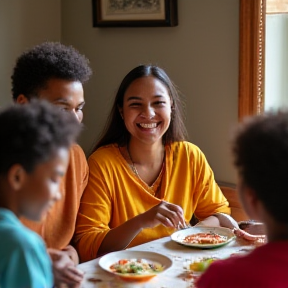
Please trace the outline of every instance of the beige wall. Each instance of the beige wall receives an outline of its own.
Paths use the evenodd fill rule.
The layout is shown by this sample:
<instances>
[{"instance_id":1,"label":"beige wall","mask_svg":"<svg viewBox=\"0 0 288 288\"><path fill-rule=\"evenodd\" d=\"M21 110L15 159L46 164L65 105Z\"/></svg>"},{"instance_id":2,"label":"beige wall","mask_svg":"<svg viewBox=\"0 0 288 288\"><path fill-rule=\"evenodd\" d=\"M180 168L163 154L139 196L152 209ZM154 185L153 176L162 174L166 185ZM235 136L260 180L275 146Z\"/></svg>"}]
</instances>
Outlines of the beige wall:
<instances>
[{"instance_id":1,"label":"beige wall","mask_svg":"<svg viewBox=\"0 0 288 288\"><path fill-rule=\"evenodd\" d=\"M90 59L94 73L93 77L86 87L85 130L80 141L86 152L90 151L93 144L104 124L116 90L120 82L126 73L136 65L149 62L157 64L164 68L186 97L186 122L191 141L199 146L204 152L215 173L217 179L222 181L235 182L235 174L231 164L228 141L231 126L237 122L238 72L239 4L238 0L178 0L179 16L179 26L175 27L147 28L92 28L92 6L91 1L75 0L62 0L62 42L75 46Z\"/></svg>"},{"instance_id":2,"label":"beige wall","mask_svg":"<svg viewBox=\"0 0 288 288\"><path fill-rule=\"evenodd\" d=\"M61 38L61 0L1 0L0 3L0 82L1 91L0 96L0 106L4 106L8 104L12 103L11 88L11 83L10 78L15 62L16 57L26 49L47 40L54 41L59 41Z\"/></svg>"},{"instance_id":3,"label":"beige wall","mask_svg":"<svg viewBox=\"0 0 288 288\"><path fill-rule=\"evenodd\" d=\"M66 44L72 44L90 59L94 74L91 80L85 88L87 107L86 105L84 123L86 127L79 142L88 154L104 124L116 90L121 80L128 71L138 64L150 62L162 66L174 81L186 98L186 123L191 141L202 149L214 171L217 179L222 181L235 182L235 174L231 162L228 139L231 127L237 122L238 58L239 0L178 0L179 16L179 27L143 28L92 28L92 5L90 0L0 0L0 85L1 89L0 100L0 107L11 102L11 93L10 76L17 56L25 49L46 40L53 41L61 40Z\"/></svg>"}]
</instances>

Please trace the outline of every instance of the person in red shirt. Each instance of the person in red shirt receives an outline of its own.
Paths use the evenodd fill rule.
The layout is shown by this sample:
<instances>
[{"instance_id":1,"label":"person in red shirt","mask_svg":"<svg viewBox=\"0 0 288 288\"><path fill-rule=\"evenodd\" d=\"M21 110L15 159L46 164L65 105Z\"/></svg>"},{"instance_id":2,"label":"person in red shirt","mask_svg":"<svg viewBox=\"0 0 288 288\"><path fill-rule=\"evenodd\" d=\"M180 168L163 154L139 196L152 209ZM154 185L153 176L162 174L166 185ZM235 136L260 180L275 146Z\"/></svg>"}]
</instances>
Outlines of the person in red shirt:
<instances>
[{"instance_id":1,"label":"person in red shirt","mask_svg":"<svg viewBox=\"0 0 288 288\"><path fill-rule=\"evenodd\" d=\"M252 117L241 125L233 141L233 152L238 173L238 191L239 197L246 212L252 219L259 220L265 224L268 243L256 249L244 256L233 256L227 259L214 262L198 280L196 284L196 288L241 288L261 288L279 288L288 287L288 275L287 271L288 263L288 185L287 177L288 173L288 112L275 112Z\"/></svg>"}]
</instances>

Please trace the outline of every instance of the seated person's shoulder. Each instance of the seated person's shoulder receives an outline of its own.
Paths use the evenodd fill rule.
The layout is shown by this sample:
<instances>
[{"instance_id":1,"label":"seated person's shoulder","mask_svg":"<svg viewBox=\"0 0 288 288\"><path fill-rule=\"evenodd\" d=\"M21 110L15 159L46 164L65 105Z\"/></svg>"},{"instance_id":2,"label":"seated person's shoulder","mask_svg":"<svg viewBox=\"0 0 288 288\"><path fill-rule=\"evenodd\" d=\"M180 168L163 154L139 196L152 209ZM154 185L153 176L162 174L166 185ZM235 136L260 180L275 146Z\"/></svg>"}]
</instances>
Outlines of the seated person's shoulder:
<instances>
[{"instance_id":1,"label":"seated person's shoulder","mask_svg":"<svg viewBox=\"0 0 288 288\"><path fill-rule=\"evenodd\" d=\"M51 269L51 261L46 251L46 248L44 243L40 236L22 225L16 225L16 223L10 223L10 225L6 225L0 225L0 272L4 271L3 277L0 282L4 287L52 287L53 277ZM19 277L14 278L10 277L11 273L15 274Z\"/></svg>"},{"instance_id":2,"label":"seated person's shoulder","mask_svg":"<svg viewBox=\"0 0 288 288\"><path fill-rule=\"evenodd\" d=\"M0 232L0 242L2 247L7 247L4 249L15 249L17 246L19 250L23 249L23 250L32 248L30 249L35 249L35 247L43 246L44 247L45 245L39 235L27 228L21 224L22 225L18 227L14 227L11 225L6 225L5 227L1 227Z\"/></svg>"},{"instance_id":3,"label":"seated person's shoulder","mask_svg":"<svg viewBox=\"0 0 288 288\"><path fill-rule=\"evenodd\" d=\"M78 157L86 159L85 153L84 152L80 145L75 143L75 144L72 145L70 149L70 154L74 156L78 156Z\"/></svg>"},{"instance_id":4,"label":"seated person's shoulder","mask_svg":"<svg viewBox=\"0 0 288 288\"><path fill-rule=\"evenodd\" d=\"M82 148L77 144L73 144L70 149L70 155L69 166L72 167L74 166L78 168L76 169L80 169L81 167L86 169L87 163L86 155L85 154Z\"/></svg>"},{"instance_id":5,"label":"seated person's shoulder","mask_svg":"<svg viewBox=\"0 0 288 288\"><path fill-rule=\"evenodd\" d=\"M37 265L49 265L49 258L46 252L46 248L44 243L42 239L34 232L25 227L6 227L6 229L0 229L0 257L3 265L8 269L8 267L15 267L12 269L21 269L25 267L29 262L29 266L33 265L37 262ZM4 267L0 268L0 271Z\"/></svg>"},{"instance_id":6,"label":"seated person's shoulder","mask_svg":"<svg viewBox=\"0 0 288 288\"><path fill-rule=\"evenodd\" d=\"M198 146L190 142L186 141L179 141L171 144L171 147L172 151L179 151L179 153L185 153L197 155L202 155L203 153Z\"/></svg>"},{"instance_id":7,"label":"seated person's shoulder","mask_svg":"<svg viewBox=\"0 0 288 288\"><path fill-rule=\"evenodd\" d=\"M115 155L117 155L120 157L121 154L117 145L118 144L111 144L99 148L95 151L89 156L89 161L95 161L99 163L104 162L106 162L107 159L114 159Z\"/></svg>"}]
</instances>

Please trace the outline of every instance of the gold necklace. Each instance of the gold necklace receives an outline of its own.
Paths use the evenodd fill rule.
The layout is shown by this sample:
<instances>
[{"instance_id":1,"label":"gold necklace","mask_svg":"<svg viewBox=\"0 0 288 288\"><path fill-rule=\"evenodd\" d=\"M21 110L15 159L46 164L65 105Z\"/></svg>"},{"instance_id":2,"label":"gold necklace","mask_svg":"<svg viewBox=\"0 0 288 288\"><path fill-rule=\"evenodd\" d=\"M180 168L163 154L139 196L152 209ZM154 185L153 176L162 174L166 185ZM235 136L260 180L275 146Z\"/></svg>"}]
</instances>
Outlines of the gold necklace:
<instances>
[{"instance_id":1,"label":"gold necklace","mask_svg":"<svg viewBox=\"0 0 288 288\"><path fill-rule=\"evenodd\" d=\"M165 151L164 154L161 170L159 174L156 179L150 187L140 176L135 165L134 161L133 161L129 150L128 145L126 146L128 157L129 155L129 160L131 161L132 165L130 165L134 173L141 182L151 190L153 190L154 187L157 186L157 190L154 195L156 195L156 194L158 191L159 186L162 179L162 175L164 170L165 164Z\"/></svg>"}]
</instances>

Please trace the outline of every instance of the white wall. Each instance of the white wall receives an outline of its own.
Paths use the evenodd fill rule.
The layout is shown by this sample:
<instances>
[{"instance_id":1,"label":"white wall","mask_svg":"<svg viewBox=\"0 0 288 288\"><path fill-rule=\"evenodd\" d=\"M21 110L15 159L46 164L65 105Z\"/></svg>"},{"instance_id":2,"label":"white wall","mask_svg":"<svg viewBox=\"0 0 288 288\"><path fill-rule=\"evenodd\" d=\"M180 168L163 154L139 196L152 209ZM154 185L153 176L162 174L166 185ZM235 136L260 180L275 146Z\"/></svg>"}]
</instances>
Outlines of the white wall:
<instances>
[{"instance_id":1,"label":"white wall","mask_svg":"<svg viewBox=\"0 0 288 288\"><path fill-rule=\"evenodd\" d=\"M72 44L90 59L94 74L85 89L87 105L85 109L84 121L86 128L80 140L84 150L88 153L103 127L116 90L120 82L127 72L139 64L150 62L157 64L164 68L186 97L186 122L191 141L199 146L204 152L218 180L235 183L235 173L231 163L230 153L228 140L231 127L237 122L238 88L238 74L239 0L178 0L179 18L179 26L175 27L143 28L92 28L92 0L62 0L62 41L66 44Z\"/></svg>"},{"instance_id":2,"label":"white wall","mask_svg":"<svg viewBox=\"0 0 288 288\"><path fill-rule=\"evenodd\" d=\"M26 49L47 40L52 41L60 41L61 37L61 0L1 0L0 3L0 85L1 89L0 96L0 106L4 106L8 104L12 103L11 88L11 81L10 79L16 58Z\"/></svg>"},{"instance_id":3,"label":"white wall","mask_svg":"<svg viewBox=\"0 0 288 288\"><path fill-rule=\"evenodd\" d=\"M284 107L288 108L288 35L288 13L284 14L270 14L266 15L266 31L265 46L266 50L265 55L265 110L273 110Z\"/></svg>"}]
</instances>

